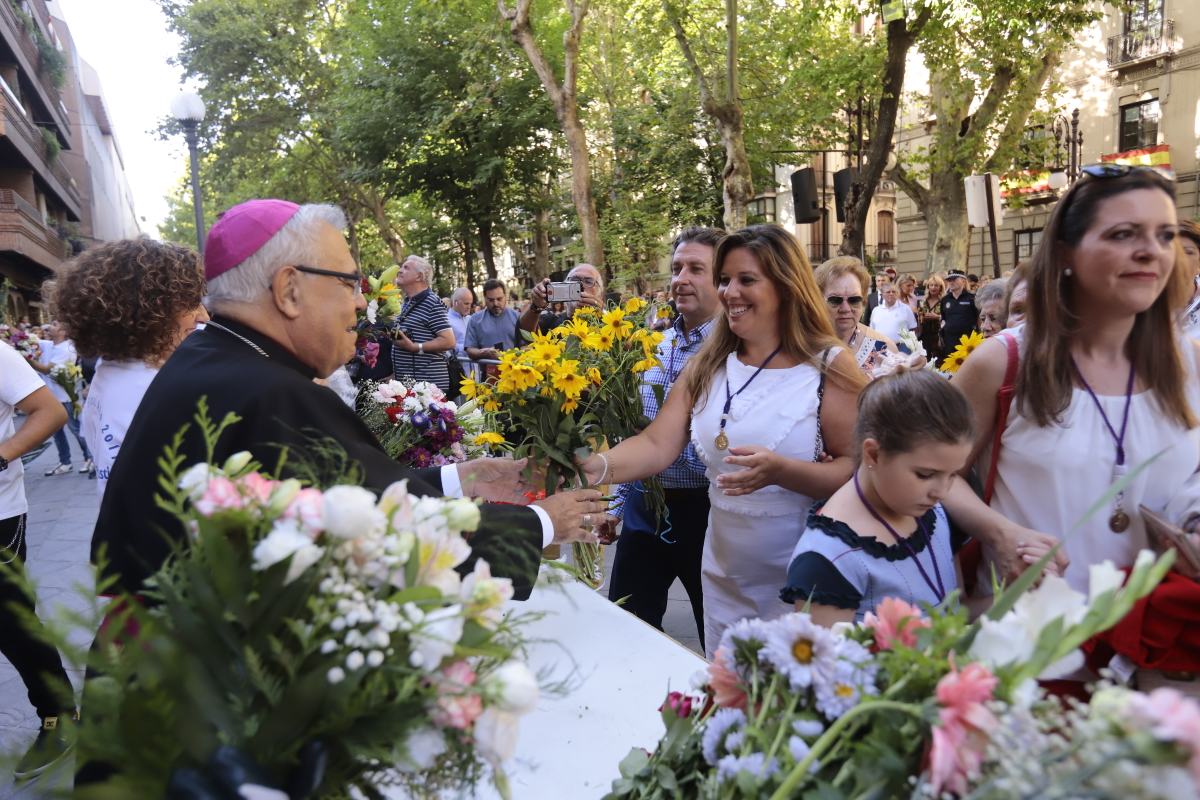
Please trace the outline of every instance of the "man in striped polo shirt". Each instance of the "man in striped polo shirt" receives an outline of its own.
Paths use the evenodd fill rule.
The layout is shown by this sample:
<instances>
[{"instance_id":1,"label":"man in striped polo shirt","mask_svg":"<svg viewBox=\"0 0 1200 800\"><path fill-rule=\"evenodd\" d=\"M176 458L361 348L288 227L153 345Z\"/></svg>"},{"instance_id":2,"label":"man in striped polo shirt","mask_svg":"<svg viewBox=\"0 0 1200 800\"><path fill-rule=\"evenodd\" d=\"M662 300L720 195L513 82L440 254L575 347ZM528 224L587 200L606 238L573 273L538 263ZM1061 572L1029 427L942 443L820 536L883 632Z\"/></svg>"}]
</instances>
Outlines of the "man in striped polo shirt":
<instances>
[{"instance_id":1,"label":"man in striped polo shirt","mask_svg":"<svg viewBox=\"0 0 1200 800\"><path fill-rule=\"evenodd\" d=\"M432 268L428 261L418 256L409 256L403 262L394 281L407 298L392 327L393 338L392 357L395 378L407 381L427 381L436 385L444 392L449 392L449 375L446 353L455 349L456 341L444 304L430 289Z\"/></svg>"},{"instance_id":2,"label":"man in striped polo shirt","mask_svg":"<svg viewBox=\"0 0 1200 800\"><path fill-rule=\"evenodd\" d=\"M666 494L666 513L659 521L647 507L641 482L620 485L599 532L601 539L611 541L618 523L624 520L612 570L609 597L615 601L628 596L625 608L661 631L670 586L679 579L690 599L702 649L704 645L703 603L701 584L701 564L709 511L708 484L704 465L689 443L681 456L658 476ZM659 409L653 386L662 386L664 401L690 358L699 351L720 305L712 270L715 247L724 234L713 228L694 227L683 231L675 238L671 266L671 295L680 313L660 344L657 355L662 366L646 371L640 392L646 416L654 420Z\"/></svg>"}]
</instances>

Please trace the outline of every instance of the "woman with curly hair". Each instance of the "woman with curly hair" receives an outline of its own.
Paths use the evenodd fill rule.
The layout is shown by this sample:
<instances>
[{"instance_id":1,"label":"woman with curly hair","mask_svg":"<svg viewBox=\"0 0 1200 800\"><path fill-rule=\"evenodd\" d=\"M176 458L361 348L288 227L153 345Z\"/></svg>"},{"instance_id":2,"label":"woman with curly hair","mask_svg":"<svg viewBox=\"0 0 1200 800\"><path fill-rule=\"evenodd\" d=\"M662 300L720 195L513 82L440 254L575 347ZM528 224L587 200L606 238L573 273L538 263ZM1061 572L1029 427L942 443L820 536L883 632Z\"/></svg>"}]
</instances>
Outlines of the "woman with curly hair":
<instances>
[{"instance_id":1,"label":"woman with curly hair","mask_svg":"<svg viewBox=\"0 0 1200 800\"><path fill-rule=\"evenodd\" d=\"M95 461L99 491L102 495L112 466L137 407L157 371L187 335L209 319L201 302L206 286L199 255L191 249L143 237L106 243L86 251L64 267L54 290L53 300L57 316L81 357L101 358L83 409L82 431Z\"/></svg>"}]
</instances>

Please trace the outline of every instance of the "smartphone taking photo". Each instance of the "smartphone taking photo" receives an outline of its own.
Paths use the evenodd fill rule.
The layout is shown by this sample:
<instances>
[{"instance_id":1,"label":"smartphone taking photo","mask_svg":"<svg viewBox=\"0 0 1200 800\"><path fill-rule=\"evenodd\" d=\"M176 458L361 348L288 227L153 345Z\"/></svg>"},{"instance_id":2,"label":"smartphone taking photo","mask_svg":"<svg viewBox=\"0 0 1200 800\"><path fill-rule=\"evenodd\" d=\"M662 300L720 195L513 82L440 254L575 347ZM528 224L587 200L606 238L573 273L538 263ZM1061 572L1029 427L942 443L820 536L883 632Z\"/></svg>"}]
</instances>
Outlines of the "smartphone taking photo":
<instances>
[{"instance_id":1,"label":"smartphone taking photo","mask_svg":"<svg viewBox=\"0 0 1200 800\"><path fill-rule=\"evenodd\" d=\"M549 302L555 303L564 302L577 302L582 299L582 293L583 289L582 284L572 281L567 281L563 282L551 282L550 287Z\"/></svg>"}]
</instances>

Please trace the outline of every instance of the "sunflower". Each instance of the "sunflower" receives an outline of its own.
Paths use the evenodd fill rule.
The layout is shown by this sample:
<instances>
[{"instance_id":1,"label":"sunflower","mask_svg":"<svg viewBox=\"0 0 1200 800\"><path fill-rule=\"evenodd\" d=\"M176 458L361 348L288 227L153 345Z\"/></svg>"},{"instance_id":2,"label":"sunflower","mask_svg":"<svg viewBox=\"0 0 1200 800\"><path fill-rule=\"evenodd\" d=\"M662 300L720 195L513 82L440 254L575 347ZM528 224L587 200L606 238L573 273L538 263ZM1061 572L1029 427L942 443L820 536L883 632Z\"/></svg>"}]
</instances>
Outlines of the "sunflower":
<instances>
[{"instance_id":1,"label":"sunflower","mask_svg":"<svg viewBox=\"0 0 1200 800\"><path fill-rule=\"evenodd\" d=\"M483 432L475 436L473 440L473 444L486 446L495 445L501 445L505 443L504 437L498 433L489 431Z\"/></svg>"},{"instance_id":2,"label":"sunflower","mask_svg":"<svg viewBox=\"0 0 1200 800\"><path fill-rule=\"evenodd\" d=\"M657 358L653 357L649 357L635 363L630 370L635 373L640 373L662 365Z\"/></svg>"},{"instance_id":3,"label":"sunflower","mask_svg":"<svg viewBox=\"0 0 1200 800\"><path fill-rule=\"evenodd\" d=\"M561 411L564 413L570 413L576 410L579 404L578 398L568 398L561 406Z\"/></svg>"},{"instance_id":4,"label":"sunflower","mask_svg":"<svg viewBox=\"0 0 1200 800\"><path fill-rule=\"evenodd\" d=\"M619 340L629 337L634 331L634 324L625 318L626 311L620 307L607 310L602 316L602 320L604 324L602 331L606 331L611 332L614 339Z\"/></svg>"},{"instance_id":5,"label":"sunflower","mask_svg":"<svg viewBox=\"0 0 1200 800\"><path fill-rule=\"evenodd\" d=\"M600 385L602 381L601 371L596 367L592 367L587 370L586 378L595 385Z\"/></svg>"},{"instance_id":6,"label":"sunflower","mask_svg":"<svg viewBox=\"0 0 1200 800\"><path fill-rule=\"evenodd\" d=\"M494 396L488 395L484 401L483 406L484 411L493 413L501 410L501 404Z\"/></svg>"},{"instance_id":7,"label":"sunflower","mask_svg":"<svg viewBox=\"0 0 1200 800\"><path fill-rule=\"evenodd\" d=\"M647 304L646 301L638 297L633 297L625 303L624 309L626 313L635 314L645 308Z\"/></svg>"},{"instance_id":8,"label":"sunflower","mask_svg":"<svg viewBox=\"0 0 1200 800\"><path fill-rule=\"evenodd\" d=\"M615 340L611 332L604 329L590 333L584 338L582 344L587 349L599 352L610 351Z\"/></svg>"},{"instance_id":9,"label":"sunflower","mask_svg":"<svg viewBox=\"0 0 1200 800\"><path fill-rule=\"evenodd\" d=\"M591 306L584 305L576 306L575 313L576 316L593 316L598 313L597 309Z\"/></svg>"},{"instance_id":10,"label":"sunflower","mask_svg":"<svg viewBox=\"0 0 1200 800\"><path fill-rule=\"evenodd\" d=\"M460 393L465 397L469 399L473 399L479 395L482 388L480 384L471 378L464 378L460 385Z\"/></svg>"},{"instance_id":11,"label":"sunflower","mask_svg":"<svg viewBox=\"0 0 1200 800\"><path fill-rule=\"evenodd\" d=\"M952 353L945 358L941 368L943 372L952 373L956 372L970 355L985 341L984 336L977 331L963 336Z\"/></svg>"},{"instance_id":12,"label":"sunflower","mask_svg":"<svg viewBox=\"0 0 1200 800\"><path fill-rule=\"evenodd\" d=\"M964 358L960 351L956 349L955 351L942 360L939 368L942 372L951 374L956 373L961 366Z\"/></svg>"},{"instance_id":13,"label":"sunflower","mask_svg":"<svg viewBox=\"0 0 1200 800\"><path fill-rule=\"evenodd\" d=\"M552 381L554 388L560 391L569 399L577 398L588 384L586 380L577 370L579 361L568 360L560 363L554 367Z\"/></svg>"}]
</instances>

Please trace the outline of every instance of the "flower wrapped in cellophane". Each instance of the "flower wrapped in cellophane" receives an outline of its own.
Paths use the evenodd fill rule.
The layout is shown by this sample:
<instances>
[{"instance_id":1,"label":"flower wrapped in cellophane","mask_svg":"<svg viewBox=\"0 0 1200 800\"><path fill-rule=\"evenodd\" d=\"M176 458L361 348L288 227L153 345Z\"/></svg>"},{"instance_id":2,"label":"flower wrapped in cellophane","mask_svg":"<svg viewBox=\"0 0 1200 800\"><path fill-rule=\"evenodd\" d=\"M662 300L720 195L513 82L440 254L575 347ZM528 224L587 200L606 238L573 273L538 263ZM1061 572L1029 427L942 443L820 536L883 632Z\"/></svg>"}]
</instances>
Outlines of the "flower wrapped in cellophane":
<instances>
[{"instance_id":1,"label":"flower wrapped in cellophane","mask_svg":"<svg viewBox=\"0 0 1200 800\"><path fill-rule=\"evenodd\" d=\"M533 334L529 345L502 353L494 382L464 381L460 391L473 400L494 420L494 429L503 434L519 458L524 456L545 467L544 491L552 493L566 483L586 484L575 459L604 444L612 445L636 433L647 424L639 389L642 373L659 364L655 351L664 335L644 327L644 301L634 297L625 303L602 311L585 306L578 308L570 320L546 333ZM573 547L577 564L585 576L597 576L600 552L597 545L578 544Z\"/></svg>"},{"instance_id":2,"label":"flower wrapped in cellophane","mask_svg":"<svg viewBox=\"0 0 1200 800\"><path fill-rule=\"evenodd\" d=\"M782 800L797 797L965 798L995 800L1014 798L1132 797L1159 800L1196 796L1200 783L1200 705L1163 689L1148 695L1109 688L1089 705L1073 704L1065 714L1060 699L1046 695L1037 681L1069 676L1084 663L1079 646L1118 621L1167 574L1173 556L1155 559L1145 551L1127 578L1107 562L1091 567L1090 599L1053 574L1031 587L1041 569L1033 569L997 597L990 613L972 625L957 604L921 610L893 597L885 600L859 624L821 628L804 612L770 621L744 620L727 629L706 672L698 674L691 692L671 692L661 710L667 732L651 754L636 748L620 763L620 774L606 800L692 797Z\"/></svg>"},{"instance_id":3,"label":"flower wrapped in cellophane","mask_svg":"<svg viewBox=\"0 0 1200 800\"><path fill-rule=\"evenodd\" d=\"M190 536L137 599L124 597L122 613L111 615L100 636L98 675L88 679L78 741L79 758L112 768L103 790L113 797L164 797L227 774L230 758L251 765L243 780L285 791L290 798L376 796L381 787L398 783L415 798L467 790L489 774L507 795L502 765L514 752L519 717L535 708L539 685L523 661L519 622L501 613L513 592L509 579L494 577L483 559L466 568L472 551L465 538L480 522L479 508L471 500L416 497L400 481L379 494L349 483L323 489L265 475L247 452L221 462L184 466L171 448L164 457L161 504L177 514ZM210 451L222 430L199 417Z\"/></svg>"},{"instance_id":4,"label":"flower wrapped in cellophane","mask_svg":"<svg viewBox=\"0 0 1200 800\"><path fill-rule=\"evenodd\" d=\"M503 436L485 431L486 417L472 400L460 406L448 399L436 385L428 382L407 382L390 380L363 391L360 403L360 415L392 458L416 468L439 467L485 455L503 445Z\"/></svg>"}]
</instances>

